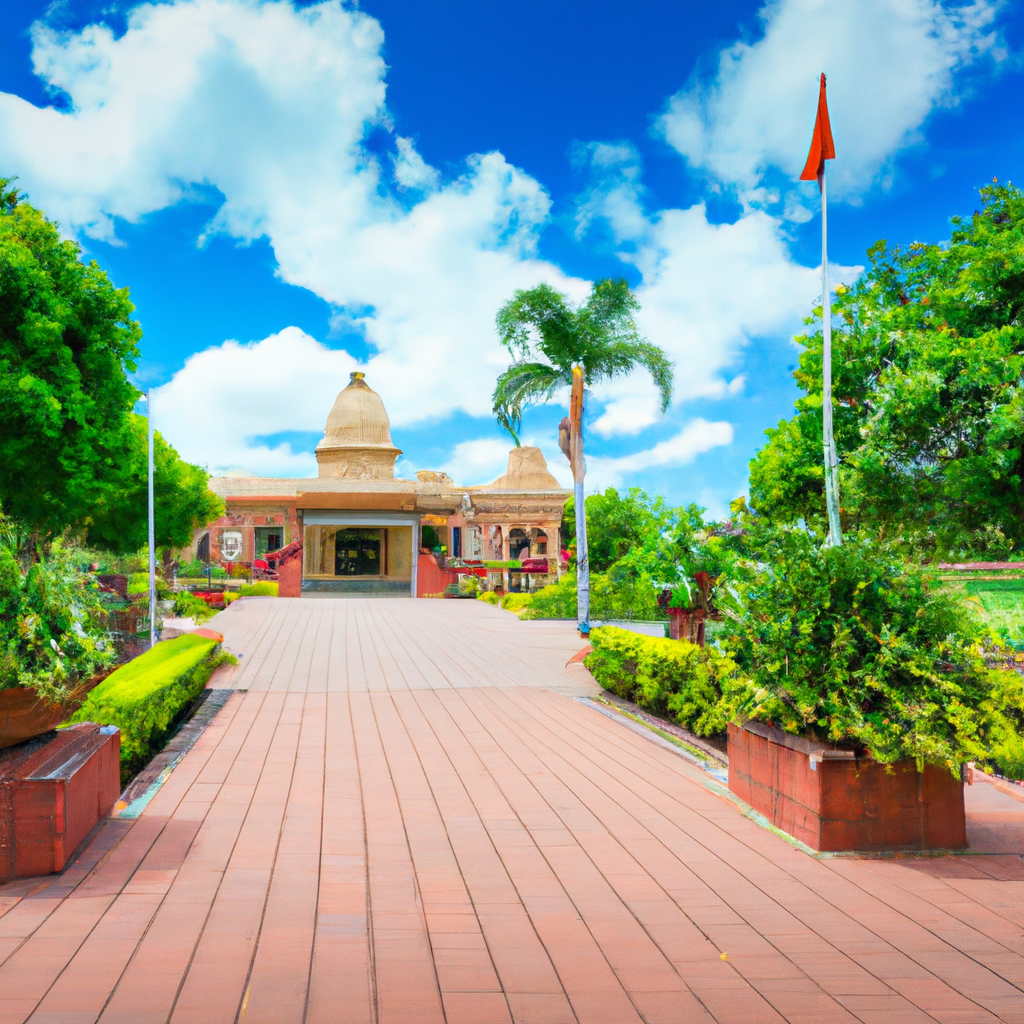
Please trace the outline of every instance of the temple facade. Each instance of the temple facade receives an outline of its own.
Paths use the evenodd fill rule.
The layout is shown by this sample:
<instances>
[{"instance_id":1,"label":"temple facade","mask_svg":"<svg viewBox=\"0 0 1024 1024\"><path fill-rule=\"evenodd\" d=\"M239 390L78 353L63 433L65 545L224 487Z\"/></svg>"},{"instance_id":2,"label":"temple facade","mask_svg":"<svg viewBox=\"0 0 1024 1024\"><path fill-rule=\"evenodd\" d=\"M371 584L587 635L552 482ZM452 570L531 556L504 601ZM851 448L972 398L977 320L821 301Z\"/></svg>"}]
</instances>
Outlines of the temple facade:
<instances>
[{"instance_id":1,"label":"temple facade","mask_svg":"<svg viewBox=\"0 0 1024 1024\"><path fill-rule=\"evenodd\" d=\"M401 452L392 442L389 419L380 396L369 387L362 373L353 373L328 414L324 435L315 451L319 471L316 478L213 477L209 487L226 501L225 515L194 535L192 550L207 550L213 563L249 562L277 552L281 564L281 595L288 596L359 594L425 596L455 576L461 562L531 559L535 569L546 558L551 580L560 570L562 508L570 495L549 472L540 448L518 447L510 452L507 472L491 485L460 487L446 473L423 471L413 481L395 477L394 465ZM441 562L424 545L424 526L431 526L445 552ZM506 571L499 569L489 575L491 585L517 586ZM534 575L534 587L547 581Z\"/></svg>"}]
</instances>

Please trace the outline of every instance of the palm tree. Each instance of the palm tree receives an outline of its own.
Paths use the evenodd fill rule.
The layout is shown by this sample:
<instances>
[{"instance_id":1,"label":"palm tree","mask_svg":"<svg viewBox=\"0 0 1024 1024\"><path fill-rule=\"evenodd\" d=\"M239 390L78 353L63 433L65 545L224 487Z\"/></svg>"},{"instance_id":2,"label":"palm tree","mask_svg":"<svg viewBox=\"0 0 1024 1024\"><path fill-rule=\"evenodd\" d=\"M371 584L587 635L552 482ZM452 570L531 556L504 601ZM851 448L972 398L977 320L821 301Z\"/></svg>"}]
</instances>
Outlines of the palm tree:
<instances>
[{"instance_id":1,"label":"palm tree","mask_svg":"<svg viewBox=\"0 0 1024 1024\"><path fill-rule=\"evenodd\" d=\"M667 410L673 390L673 365L661 348L641 338L633 318L640 306L624 279L596 281L586 302L574 308L564 295L545 283L528 290L519 290L498 312L496 321L501 341L511 352L515 361L498 377L493 396L493 410L498 422L518 445L524 407L549 401L560 388L572 387L571 420L562 424L560 442L573 467L577 541L578 628L583 635L589 634L589 564L586 539L582 421L583 387L631 373L637 367L648 369L661 395L661 412Z\"/></svg>"}]
</instances>

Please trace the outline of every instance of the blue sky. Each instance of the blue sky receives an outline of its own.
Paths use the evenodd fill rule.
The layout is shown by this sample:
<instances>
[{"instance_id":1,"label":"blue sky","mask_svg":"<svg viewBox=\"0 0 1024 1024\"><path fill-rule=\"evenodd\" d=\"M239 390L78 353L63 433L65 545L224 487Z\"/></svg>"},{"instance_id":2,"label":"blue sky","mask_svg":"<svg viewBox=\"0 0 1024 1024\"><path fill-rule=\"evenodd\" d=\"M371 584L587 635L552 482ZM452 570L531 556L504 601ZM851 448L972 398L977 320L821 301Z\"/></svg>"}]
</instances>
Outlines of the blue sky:
<instances>
[{"instance_id":1,"label":"blue sky","mask_svg":"<svg viewBox=\"0 0 1024 1024\"><path fill-rule=\"evenodd\" d=\"M493 331L493 312L516 289L546 280L579 299L597 276L626 276L642 300L641 327L676 360L676 400L663 418L644 375L595 389L588 412L589 479L594 487L636 485L721 512L746 488L747 463L768 427L791 412L796 351L789 340L818 296L819 232L816 187L796 182L810 139L819 70L827 71L838 158L830 167L830 255L839 277L852 278L872 241L942 240L951 214L970 214L985 181L1021 178L1024 12L1012 3L905 0L776 0L772 3L487 3L368 0L360 5L184 0L155 5L9 0L0 45L0 165L133 296L144 332L139 383L155 387L156 424L186 457L217 471L243 468L266 476L314 473L312 453L334 394L359 367L386 400L405 472L442 468L467 485L502 473L508 443L489 417L489 389L506 360ZM553 404L527 415L525 439L544 448L554 471L569 480L554 434L563 410Z\"/></svg>"}]
</instances>

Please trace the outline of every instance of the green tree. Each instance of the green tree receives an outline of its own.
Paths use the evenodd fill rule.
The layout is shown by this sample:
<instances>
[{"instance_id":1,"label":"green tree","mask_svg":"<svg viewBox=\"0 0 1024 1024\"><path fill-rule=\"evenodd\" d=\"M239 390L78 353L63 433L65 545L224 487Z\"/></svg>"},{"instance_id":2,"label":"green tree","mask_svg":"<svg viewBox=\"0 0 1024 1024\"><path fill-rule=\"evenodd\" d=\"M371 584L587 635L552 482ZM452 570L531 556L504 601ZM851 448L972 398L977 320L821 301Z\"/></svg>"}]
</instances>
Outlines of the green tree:
<instances>
[{"instance_id":1,"label":"green tree","mask_svg":"<svg viewBox=\"0 0 1024 1024\"><path fill-rule=\"evenodd\" d=\"M851 289L837 289L833 341L835 348L833 395L836 440L840 454L844 524L901 541L916 550L938 557L977 554L1005 555L1024 546L1024 194L1014 186L994 184L981 190L982 208L969 218L954 218L951 242L940 245L916 243L904 248L881 241L869 250L869 269ZM768 442L751 463L751 501L756 510L777 521L792 522L801 517L821 529L824 523L823 474L821 464L821 330L796 339L805 347L794 376L805 395L797 402L797 416L768 431ZM806 322L816 324L820 310Z\"/></svg>"},{"instance_id":2,"label":"green tree","mask_svg":"<svg viewBox=\"0 0 1024 1024\"><path fill-rule=\"evenodd\" d=\"M61 239L57 227L10 188L10 179L0 178L0 504L6 513L42 536L51 536L70 526L81 526L97 505L106 499L124 453L130 413L139 393L125 375L135 369L141 333L127 289L116 289L95 261L83 263L76 243Z\"/></svg>"},{"instance_id":3,"label":"green tree","mask_svg":"<svg viewBox=\"0 0 1024 1024\"><path fill-rule=\"evenodd\" d=\"M518 292L499 310L496 321L500 339L513 356L513 363L497 379L493 397L493 411L500 425L509 432L518 447L523 409L532 404L548 402L563 387L572 387L574 366L581 372L584 387L629 374L639 367L647 368L660 392L662 413L668 408L673 388L673 366L663 350L641 337L633 319L639 305L625 280L597 280L585 302L575 308L565 296L546 284ZM582 400L578 420L579 465L575 467L578 551L577 556L578 616L581 632L589 632L589 565L583 492L582 441Z\"/></svg>"},{"instance_id":4,"label":"green tree","mask_svg":"<svg viewBox=\"0 0 1024 1024\"><path fill-rule=\"evenodd\" d=\"M195 529L203 526L224 513L224 501L208 489L208 474L202 468L184 461L159 433L154 432L154 506L155 544L158 549L178 548L190 543ZM87 519L87 539L90 544L119 553L136 552L148 542L148 452L147 423L144 417L132 414L129 426L130 445L125 454L118 478L118 486L107 493Z\"/></svg>"}]
</instances>

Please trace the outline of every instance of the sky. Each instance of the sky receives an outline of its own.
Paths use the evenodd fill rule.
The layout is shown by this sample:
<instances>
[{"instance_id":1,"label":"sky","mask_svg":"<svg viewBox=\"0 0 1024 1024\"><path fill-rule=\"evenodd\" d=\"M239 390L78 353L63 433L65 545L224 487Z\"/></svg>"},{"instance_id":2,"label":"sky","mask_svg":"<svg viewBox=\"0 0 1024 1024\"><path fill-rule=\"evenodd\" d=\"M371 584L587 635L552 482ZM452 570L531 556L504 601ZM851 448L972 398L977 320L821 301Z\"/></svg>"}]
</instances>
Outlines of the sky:
<instances>
[{"instance_id":1,"label":"sky","mask_svg":"<svg viewBox=\"0 0 1024 1024\"><path fill-rule=\"evenodd\" d=\"M747 466L769 427L793 413L796 335L820 296L820 211L816 184L798 181L811 138L819 72L826 71L837 159L829 164L829 252L833 282L854 280L875 240L940 242L950 236L949 218L978 208L977 189L993 179L1020 180L1024 148L1024 5L990 0L956 3L939 0L655 0L492 3L487 0L367 0L363 3L213 0L134 4L110 0L7 0L0 42L0 168L131 295L144 333L136 382L153 390L153 422L184 457L211 470L273 476L315 476L314 449L335 396L357 368L385 401L406 477L422 469L445 470L461 485L483 484L504 472L510 441L490 416L493 380L510 361L494 330L495 312L516 290L548 282L578 303L600 277L626 277L641 303L638 325L675 363L675 397L664 416L646 372L594 387L587 405L588 490L636 486L722 514L747 488ZM541 446L556 477L571 482L556 436L567 394L525 416L522 441Z\"/></svg>"}]
</instances>

